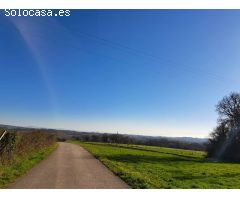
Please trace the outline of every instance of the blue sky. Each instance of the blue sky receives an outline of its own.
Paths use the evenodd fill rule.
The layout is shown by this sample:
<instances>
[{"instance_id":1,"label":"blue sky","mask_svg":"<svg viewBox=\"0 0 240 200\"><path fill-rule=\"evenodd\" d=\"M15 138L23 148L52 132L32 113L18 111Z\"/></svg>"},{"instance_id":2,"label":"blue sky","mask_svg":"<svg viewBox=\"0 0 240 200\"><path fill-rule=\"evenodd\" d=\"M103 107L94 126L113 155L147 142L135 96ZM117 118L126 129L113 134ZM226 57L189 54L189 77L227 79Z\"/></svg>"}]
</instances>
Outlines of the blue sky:
<instances>
[{"instance_id":1,"label":"blue sky","mask_svg":"<svg viewBox=\"0 0 240 200\"><path fill-rule=\"evenodd\" d=\"M215 112L215 106L220 99L232 91L239 91L240 54L240 11L228 10L134 10L71 10L71 17L10 17L0 16L0 70L1 74L0 85L0 108L1 112L0 123L18 125L68 129L85 131L114 132L150 135L206 137L216 124L217 116Z\"/></svg>"}]
</instances>

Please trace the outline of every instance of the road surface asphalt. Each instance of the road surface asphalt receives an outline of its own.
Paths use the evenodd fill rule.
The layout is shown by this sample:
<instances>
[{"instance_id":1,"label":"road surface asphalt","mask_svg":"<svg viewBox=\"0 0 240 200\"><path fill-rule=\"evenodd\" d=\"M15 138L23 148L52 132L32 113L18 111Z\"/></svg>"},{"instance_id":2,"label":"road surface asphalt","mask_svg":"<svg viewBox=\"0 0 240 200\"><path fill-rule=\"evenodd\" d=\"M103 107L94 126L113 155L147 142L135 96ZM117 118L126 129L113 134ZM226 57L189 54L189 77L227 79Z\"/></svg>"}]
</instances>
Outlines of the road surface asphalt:
<instances>
[{"instance_id":1,"label":"road surface asphalt","mask_svg":"<svg viewBox=\"0 0 240 200\"><path fill-rule=\"evenodd\" d=\"M67 143L59 143L59 147L49 156L34 167L25 175L17 179L16 182L9 186L13 189L123 189L130 187L118 177L116 176L99 161L95 158L88 152L84 149L78 145Z\"/></svg>"}]
</instances>

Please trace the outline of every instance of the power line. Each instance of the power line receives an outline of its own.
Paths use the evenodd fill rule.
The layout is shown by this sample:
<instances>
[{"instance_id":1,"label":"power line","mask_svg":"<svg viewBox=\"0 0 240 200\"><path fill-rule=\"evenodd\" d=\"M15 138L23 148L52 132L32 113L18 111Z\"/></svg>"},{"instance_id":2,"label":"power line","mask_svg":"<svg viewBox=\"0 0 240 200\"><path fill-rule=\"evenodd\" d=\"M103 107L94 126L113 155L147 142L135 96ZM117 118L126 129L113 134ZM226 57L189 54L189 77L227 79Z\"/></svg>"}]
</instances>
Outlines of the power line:
<instances>
[{"instance_id":1,"label":"power line","mask_svg":"<svg viewBox=\"0 0 240 200\"><path fill-rule=\"evenodd\" d=\"M197 68L192 69L191 67L184 65L180 65L175 62L165 58L161 58L160 56L157 56L147 52L124 45L120 43L103 38L95 35L80 31L72 30L68 29L61 25L54 23L53 25L51 24L47 24L50 26L55 29L60 29L61 27L61 32L65 32L69 35L73 37L73 39L77 37L82 37L97 41L106 46L113 48L122 50L135 56L139 56L139 55L143 56L149 60L154 62L159 61L164 64L165 63L169 63L168 67L175 69L179 69L184 68L184 71L187 71L195 75L195 76L199 76L199 73L196 72L196 70L206 77L211 77L211 81L213 79L222 83L222 82L227 83L231 82L232 80L231 81L212 73L207 72L209 71L204 71L198 68L196 69ZM129 63L124 60L118 58L103 54L96 53L96 51L89 51L84 50L80 47L76 43L72 44L67 43L67 45L72 47L73 48L88 54L92 54L95 55L109 59L119 62L122 62ZM51 37L51 41L53 41L52 39ZM223 89L222 86L221 89Z\"/></svg>"}]
</instances>

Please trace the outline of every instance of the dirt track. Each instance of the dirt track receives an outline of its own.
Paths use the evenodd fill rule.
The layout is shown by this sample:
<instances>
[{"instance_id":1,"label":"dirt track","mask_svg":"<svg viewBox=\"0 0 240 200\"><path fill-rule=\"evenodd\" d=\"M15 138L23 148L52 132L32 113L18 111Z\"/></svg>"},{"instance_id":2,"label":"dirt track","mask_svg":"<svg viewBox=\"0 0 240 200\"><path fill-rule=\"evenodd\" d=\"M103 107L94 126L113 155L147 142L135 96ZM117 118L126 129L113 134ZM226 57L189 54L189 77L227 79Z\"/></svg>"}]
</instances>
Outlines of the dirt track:
<instances>
[{"instance_id":1,"label":"dirt track","mask_svg":"<svg viewBox=\"0 0 240 200\"><path fill-rule=\"evenodd\" d=\"M28 189L52 189L56 188L61 189L70 189L79 188L92 189L96 188L103 189L108 189L129 188L129 186L104 166L101 162L96 159L89 153L81 147L77 145L66 143L59 143L59 148L48 157L33 168L24 176L18 179L15 183L10 186L10 188L15 189L19 188Z\"/></svg>"}]
</instances>

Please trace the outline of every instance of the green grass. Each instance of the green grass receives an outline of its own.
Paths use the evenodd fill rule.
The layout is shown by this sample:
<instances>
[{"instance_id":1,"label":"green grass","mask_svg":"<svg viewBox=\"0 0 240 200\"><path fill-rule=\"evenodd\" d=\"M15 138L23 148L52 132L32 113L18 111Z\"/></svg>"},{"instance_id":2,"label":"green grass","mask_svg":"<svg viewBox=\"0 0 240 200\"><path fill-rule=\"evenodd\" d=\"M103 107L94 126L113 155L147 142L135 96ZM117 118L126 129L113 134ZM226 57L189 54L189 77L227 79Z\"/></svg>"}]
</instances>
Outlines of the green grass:
<instances>
[{"instance_id":1,"label":"green grass","mask_svg":"<svg viewBox=\"0 0 240 200\"><path fill-rule=\"evenodd\" d=\"M76 141L72 141L72 143L79 144L94 155L97 158L101 161L111 170L120 177L133 188L240 188L240 164L222 163L216 163L205 160L205 152L184 150L168 148L133 145L116 145L100 143L83 143Z\"/></svg>"},{"instance_id":2,"label":"green grass","mask_svg":"<svg viewBox=\"0 0 240 200\"><path fill-rule=\"evenodd\" d=\"M11 183L15 181L18 177L23 175L24 174L35 165L45 158L57 148L57 144L55 144L48 147L38 150L36 150L26 155L22 156L15 156L11 164L5 165L0 165L0 188L5 188Z\"/></svg>"}]
</instances>

